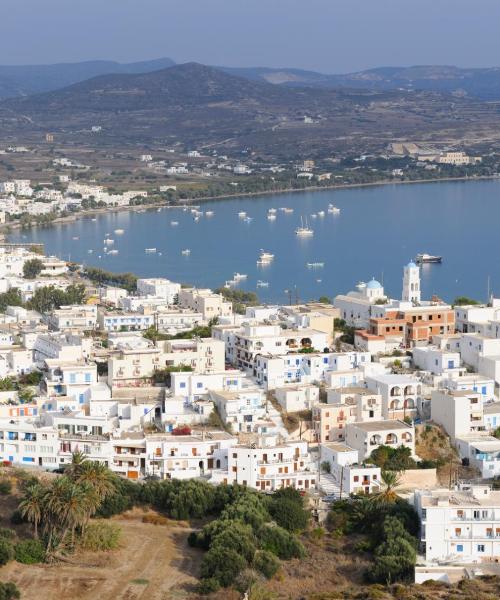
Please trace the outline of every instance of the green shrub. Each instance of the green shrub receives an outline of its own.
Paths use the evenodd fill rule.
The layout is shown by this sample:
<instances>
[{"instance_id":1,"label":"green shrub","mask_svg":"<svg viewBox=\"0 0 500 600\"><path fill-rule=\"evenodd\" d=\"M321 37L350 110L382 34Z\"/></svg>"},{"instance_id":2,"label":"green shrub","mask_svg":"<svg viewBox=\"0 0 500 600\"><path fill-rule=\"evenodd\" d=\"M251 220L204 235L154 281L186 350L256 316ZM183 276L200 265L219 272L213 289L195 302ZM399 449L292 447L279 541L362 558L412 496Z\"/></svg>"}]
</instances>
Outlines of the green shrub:
<instances>
[{"instance_id":1,"label":"green shrub","mask_svg":"<svg viewBox=\"0 0 500 600\"><path fill-rule=\"evenodd\" d=\"M262 549L267 550L284 560L288 560L292 558L300 558L305 556L305 549L299 540L293 535L284 529L278 526L271 526L265 525L259 532L259 538Z\"/></svg>"},{"instance_id":2,"label":"green shrub","mask_svg":"<svg viewBox=\"0 0 500 600\"><path fill-rule=\"evenodd\" d=\"M207 595L218 590L220 587L219 583L217 579L213 577L206 578L202 578L197 586L197 590L199 594L203 595Z\"/></svg>"},{"instance_id":3,"label":"green shrub","mask_svg":"<svg viewBox=\"0 0 500 600\"><path fill-rule=\"evenodd\" d=\"M269 511L276 523L285 529L292 532L296 532L304 530L307 526L309 518L309 513L303 508L301 496L300 498L300 503L292 499L284 497L273 499Z\"/></svg>"},{"instance_id":4,"label":"green shrub","mask_svg":"<svg viewBox=\"0 0 500 600\"><path fill-rule=\"evenodd\" d=\"M273 554L268 551L264 550L256 553L253 564L254 564L254 567L268 579L270 579L276 574L280 567L280 562L278 558Z\"/></svg>"},{"instance_id":5,"label":"green shrub","mask_svg":"<svg viewBox=\"0 0 500 600\"><path fill-rule=\"evenodd\" d=\"M0 565L4 565L8 563L14 556L14 548L12 542L8 540L4 539L0 539Z\"/></svg>"},{"instance_id":6,"label":"green shrub","mask_svg":"<svg viewBox=\"0 0 500 600\"><path fill-rule=\"evenodd\" d=\"M0 527L0 538L11 540L16 537L16 532L13 530L8 528Z\"/></svg>"},{"instance_id":7,"label":"green shrub","mask_svg":"<svg viewBox=\"0 0 500 600\"><path fill-rule=\"evenodd\" d=\"M43 562L45 554L45 550L43 545L38 539L30 539L19 542L15 547L15 560L24 564L34 564Z\"/></svg>"},{"instance_id":8,"label":"green shrub","mask_svg":"<svg viewBox=\"0 0 500 600\"><path fill-rule=\"evenodd\" d=\"M116 549L118 546L121 534L121 528L117 525L113 523L104 521L98 521L90 524L86 529L81 541L82 547L87 550L98 551L103 551Z\"/></svg>"},{"instance_id":9,"label":"green shrub","mask_svg":"<svg viewBox=\"0 0 500 600\"><path fill-rule=\"evenodd\" d=\"M201 566L201 573L202 579L215 578L219 585L223 587L227 587L231 585L238 575L246 567L245 559L234 550L225 548L218 546L214 546L204 556Z\"/></svg>"},{"instance_id":10,"label":"green shrub","mask_svg":"<svg viewBox=\"0 0 500 600\"><path fill-rule=\"evenodd\" d=\"M15 584L11 582L4 583L0 582L0 600L15 600L20 598L21 596L20 592Z\"/></svg>"},{"instance_id":11,"label":"green shrub","mask_svg":"<svg viewBox=\"0 0 500 600\"><path fill-rule=\"evenodd\" d=\"M0 480L0 495L8 495L11 493L12 489L12 485L10 481L6 479L2 479L4 480Z\"/></svg>"}]
</instances>

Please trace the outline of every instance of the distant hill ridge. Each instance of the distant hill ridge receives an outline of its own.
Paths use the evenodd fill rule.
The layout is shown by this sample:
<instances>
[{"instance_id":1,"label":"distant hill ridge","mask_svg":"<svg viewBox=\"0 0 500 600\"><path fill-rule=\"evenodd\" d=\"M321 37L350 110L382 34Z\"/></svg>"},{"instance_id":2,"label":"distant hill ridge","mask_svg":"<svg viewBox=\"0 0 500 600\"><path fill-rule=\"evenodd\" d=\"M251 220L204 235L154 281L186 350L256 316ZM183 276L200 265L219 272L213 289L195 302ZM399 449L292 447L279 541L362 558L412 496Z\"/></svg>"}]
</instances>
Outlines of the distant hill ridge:
<instances>
[{"instance_id":1,"label":"distant hill ridge","mask_svg":"<svg viewBox=\"0 0 500 600\"><path fill-rule=\"evenodd\" d=\"M130 63L121 63L113 61L100 60L71 63L62 63L47 65L0 66L0 98L4 98L28 95L51 91L100 75L115 73L141 73L154 71L174 65L174 61L168 57L153 60Z\"/></svg>"}]
</instances>

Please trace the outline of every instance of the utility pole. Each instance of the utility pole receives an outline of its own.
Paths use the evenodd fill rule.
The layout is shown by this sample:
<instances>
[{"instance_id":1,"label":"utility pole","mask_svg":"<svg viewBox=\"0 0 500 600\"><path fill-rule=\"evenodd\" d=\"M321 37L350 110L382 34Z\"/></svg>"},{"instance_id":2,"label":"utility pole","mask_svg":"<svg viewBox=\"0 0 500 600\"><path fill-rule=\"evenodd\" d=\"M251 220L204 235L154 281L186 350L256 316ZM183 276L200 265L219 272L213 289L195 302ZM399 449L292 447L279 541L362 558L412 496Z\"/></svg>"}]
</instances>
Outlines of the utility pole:
<instances>
[{"instance_id":1,"label":"utility pole","mask_svg":"<svg viewBox=\"0 0 500 600\"><path fill-rule=\"evenodd\" d=\"M344 465L342 465L341 470L340 486L339 495L339 500L343 499L342 498L343 488L343 481L344 469Z\"/></svg>"}]
</instances>

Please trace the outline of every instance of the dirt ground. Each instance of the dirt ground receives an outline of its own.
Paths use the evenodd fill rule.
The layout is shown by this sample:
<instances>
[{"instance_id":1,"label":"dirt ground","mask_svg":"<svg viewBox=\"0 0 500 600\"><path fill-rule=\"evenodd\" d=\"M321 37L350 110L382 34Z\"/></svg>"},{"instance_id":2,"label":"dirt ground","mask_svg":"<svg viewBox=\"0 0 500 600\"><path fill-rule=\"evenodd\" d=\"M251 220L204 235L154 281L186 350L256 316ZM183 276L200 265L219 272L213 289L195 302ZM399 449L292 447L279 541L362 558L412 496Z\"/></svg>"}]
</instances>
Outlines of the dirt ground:
<instances>
[{"instance_id":1,"label":"dirt ground","mask_svg":"<svg viewBox=\"0 0 500 600\"><path fill-rule=\"evenodd\" d=\"M80 553L70 558L75 564L61 563L54 565L23 565L13 561L0 569L0 581L13 581L20 588L23 600L56 600L64 598L74 600L183 600L197 597L194 592L202 553L188 546L187 541L189 530L184 527L147 524L142 523L143 512L113 519L122 529L121 549L106 553Z\"/></svg>"}]
</instances>

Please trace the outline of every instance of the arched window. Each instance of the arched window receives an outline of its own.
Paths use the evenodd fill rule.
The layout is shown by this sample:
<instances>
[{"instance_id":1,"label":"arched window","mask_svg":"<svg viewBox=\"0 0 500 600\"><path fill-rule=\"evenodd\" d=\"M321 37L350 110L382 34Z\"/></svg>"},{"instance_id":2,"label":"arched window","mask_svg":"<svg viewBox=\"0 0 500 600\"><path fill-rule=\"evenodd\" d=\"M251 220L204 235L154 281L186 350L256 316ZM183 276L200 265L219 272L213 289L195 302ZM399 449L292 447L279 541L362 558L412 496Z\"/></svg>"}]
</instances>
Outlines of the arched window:
<instances>
[{"instance_id":1,"label":"arched window","mask_svg":"<svg viewBox=\"0 0 500 600\"><path fill-rule=\"evenodd\" d=\"M396 386L391 389L390 394L392 396L397 396L401 395L401 388L397 386Z\"/></svg>"},{"instance_id":2,"label":"arched window","mask_svg":"<svg viewBox=\"0 0 500 600\"><path fill-rule=\"evenodd\" d=\"M386 437L386 444L391 445L397 444L398 440L396 435L393 433L388 433Z\"/></svg>"}]
</instances>

